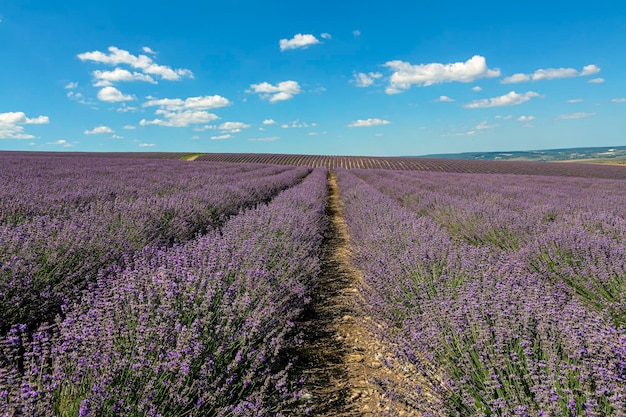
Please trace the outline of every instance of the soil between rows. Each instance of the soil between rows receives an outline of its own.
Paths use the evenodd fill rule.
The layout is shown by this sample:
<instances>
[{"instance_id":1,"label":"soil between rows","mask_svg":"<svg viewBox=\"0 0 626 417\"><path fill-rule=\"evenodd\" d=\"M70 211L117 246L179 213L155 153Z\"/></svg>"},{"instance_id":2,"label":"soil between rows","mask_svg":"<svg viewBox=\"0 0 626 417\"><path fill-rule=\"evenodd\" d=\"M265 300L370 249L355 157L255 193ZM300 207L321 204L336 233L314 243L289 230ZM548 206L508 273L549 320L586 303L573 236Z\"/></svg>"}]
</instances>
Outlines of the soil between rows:
<instances>
[{"instance_id":1,"label":"soil between rows","mask_svg":"<svg viewBox=\"0 0 626 417\"><path fill-rule=\"evenodd\" d=\"M359 272L350 262L350 244L335 175L331 173L329 177L329 196L326 212L329 220L329 224L323 240L321 257L322 269L318 288L314 294L310 307L305 313L302 321L305 337L303 345L297 350L300 361L298 371L306 378L304 400L299 411L302 414L318 416L370 416L393 415L404 416L419 415L400 403L384 396L375 381L385 381L397 379L380 363L385 354L383 345L367 328L370 318L366 317L359 306L359 285L361 278Z\"/></svg>"}]
</instances>

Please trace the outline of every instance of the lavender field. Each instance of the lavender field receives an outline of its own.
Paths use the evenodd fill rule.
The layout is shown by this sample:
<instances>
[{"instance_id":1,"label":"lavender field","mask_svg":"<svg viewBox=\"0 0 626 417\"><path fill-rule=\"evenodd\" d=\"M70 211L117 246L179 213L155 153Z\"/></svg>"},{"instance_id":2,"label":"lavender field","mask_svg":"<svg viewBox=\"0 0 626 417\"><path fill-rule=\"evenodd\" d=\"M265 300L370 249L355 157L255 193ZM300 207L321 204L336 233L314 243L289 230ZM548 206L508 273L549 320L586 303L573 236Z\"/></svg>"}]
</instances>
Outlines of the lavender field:
<instances>
[{"instance_id":1,"label":"lavender field","mask_svg":"<svg viewBox=\"0 0 626 417\"><path fill-rule=\"evenodd\" d=\"M354 169L265 164L248 157L245 162L196 161L57 155L0 154L0 416L267 416L314 415L316 398L305 389L309 375L298 352L311 326L307 311L324 289L322 253L329 240L329 180L337 180L341 214L350 242L348 262L360 273L354 279L356 321L383 346L379 360L388 377L373 372L368 381L385 401L377 412L359 412L356 399L345 399L335 415L398 415L400 405L405 415L464 416L626 416L626 184L617 167L567 168L547 164L519 165L481 163L478 169L465 161L466 172L445 172L451 169L414 170Z\"/></svg>"},{"instance_id":2,"label":"lavender field","mask_svg":"<svg viewBox=\"0 0 626 417\"><path fill-rule=\"evenodd\" d=\"M539 176L425 173L389 171L344 170L338 173L347 222L354 247L354 262L363 272L364 305L372 316L379 317L381 326L374 329L389 347L389 354L409 376L395 386L388 384L387 390L426 415L535 416L587 416L626 415L626 225L623 181Z\"/></svg>"}]
</instances>

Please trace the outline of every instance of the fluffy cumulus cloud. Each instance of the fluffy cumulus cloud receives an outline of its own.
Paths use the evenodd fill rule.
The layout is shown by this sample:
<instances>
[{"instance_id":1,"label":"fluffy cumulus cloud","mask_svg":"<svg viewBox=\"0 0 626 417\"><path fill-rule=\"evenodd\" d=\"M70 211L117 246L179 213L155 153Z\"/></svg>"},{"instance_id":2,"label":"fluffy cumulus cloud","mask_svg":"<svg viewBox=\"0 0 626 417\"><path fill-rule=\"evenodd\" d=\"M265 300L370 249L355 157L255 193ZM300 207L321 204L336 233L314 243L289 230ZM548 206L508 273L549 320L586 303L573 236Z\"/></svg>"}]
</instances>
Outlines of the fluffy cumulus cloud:
<instances>
[{"instance_id":1,"label":"fluffy cumulus cloud","mask_svg":"<svg viewBox=\"0 0 626 417\"><path fill-rule=\"evenodd\" d=\"M518 105L528 101L535 97L539 97L539 94L531 91L523 94L516 93L515 91L512 91L507 94L497 97L488 99L476 100L464 105L464 107L469 108L483 108L505 106Z\"/></svg>"},{"instance_id":2,"label":"fluffy cumulus cloud","mask_svg":"<svg viewBox=\"0 0 626 417\"><path fill-rule=\"evenodd\" d=\"M281 39L279 42L280 50L283 51L293 49L305 48L311 45L317 44L321 42L312 34L299 34L301 33L295 35L292 39Z\"/></svg>"},{"instance_id":3,"label":"fluffy cumulus cloud","mask_svg":"<svg viewBox=\"0 0 626 417\"><path fill-rule=\"evenodd\" d=\"M443 95L442 95L435 101L444 102L454 102L455 100L447 96Z\"/></svg>"},{"instance_id":4,"label":"fluffy cumulus cloud","mask_svg":"<svg viewBox=\"0 0 626 417\"><path fill-rule=\"evenodd\" d=\"M626 98L615 98L611 99L611 102L616 103L626 103Z\"/></svg>"},{"instance_id":5,"label":"fluffy cumulus cloud","mask_svg":"<svg viewBox=\"0 0 626 417\"><path fill-rule=\"evenodd\" d=\"M154 113L163 117L151 120L143 119L138 123L142 126L153 125L169 127L186 127L193 124L199 124L208 123L219 118L217 115L205 111L199 110L170 111L162 109L159 109Z\"/></svg>"},{"instance_id":6,"label":"fluffy cumulus cloud","mask_svg":"<svg viewBox=\"0 0 626 417\"><path fill-rule=\"evenodd\" d=\"M122 102L135 100L135 97L131 95L124 95L121 91L116 88L111 86L107 86L102 88L98 93L97 96L99 100L107 102Z\"/></svg>"},{"instance_id":7,"label":"fluffy cumulus cloud","mask_svg":"<svg viewBox=\"0 0 626 417\"><path fill-rule=\"evenodd\" d=\"M232 133L237 133L241 131L243 129L249 128L250 126L251 125L241 122L227 122L220 124L217 128L220 130Z\"/></svg>"},{"instance_id":8,"label":"fluffy cumulus cloud","mask_svg":"<svg viewBox=\"0 0 626 417\"><path fill-rule=\"evenodd\" d=\"M232 103L229 100L219 95L212 96L204 96L190 97L186 99L174 98L170 98L158 99L151 97L141 106L145 108L150 107L159 107L155 112L155 114L163 117L151 120L143 119L139 122L141 126L153 125L171 127L186 127L193 124L202 124L211 122L218 119L218 116L206 110L228 106Z\"/></svg>"},{"instance_id":9,"label":"fluffy cumulus cloud","mask_svg":"<svg viewBox=\"0 0 626 417\"><path fill-rule=\"evenodd\" d=\"M113 134L114 130L107 126L103 125L102 125L89 130L85 130L84 133L85 135L106 134Z\"/></svg>"},{"instance_id":10,"label":"fluffy cumulus cloud","mask_svg":"<svg viewBox=\"0 0 626 417\"><path fill-rule=\"evenodd\" d=\"M510 84L530 81L549 80L561 78L570 78L594 75L600 72L600 68L594 64L590 64L583 67L583 68L580 72L573 68L557 68L539 69L531 74L518 73L508 77L503 78L501 81L502 84Z\"/></svg>"},{"instance_id":11,"label":"fluffy cumulus cloud","mask_svg":"<svg viewBox=\"0 0 626 417\"><path fill-rule=\"evenodd\" d=\"M300 85L295 81L289 80L287 81L279 82L277 85L273 85L267 82L263 82L258 84L252 84L251 86L252 92L259 94L262 99L266 99L272 103L292 99L293 97L301 92Z\"/></svg>"},{"instance_id":12,"label":"fluffy cumulus cloud","mask_svg":"<svg viewBox=\"0 0 626 417\"><path fill-rule=\"evenodd\" d=\"M428 86L439 83L450 82L472 82L477 79L491 77L496 77L500 75L500 69L489 69L487 65L484 57L476 55L464 62L448 63L450 64L433 63L413 65L407 62L398 60L390 61L384 64L385 67L390 68L393 72L391 76L389 85L386 89L387 94L392 94L399 93L403 90L409 89L412 85L423 86Z\"/></svg>"},{"instance_id":13,"label":"fluffy cumulus cloud","mask_svg":"<svg viewBox=\"0 0 626 417\"><path fill-rule=\"evenodd\" d=\"M211 96L204 96L190 97L186 99L174 98L156 99L152 97L148 97L148 100L141 107L152 107L157 106L170 111L175 111L191 109L202 110L206 110L228 106L232 103L224 97L217 95Z\"/></svg>"},{"instance_id":14,"label":"fluffy cumulus cloud","mask_svg":"<svg viewBox=\"0 0 626 417\"><path fill-rule=\"evenodd\" d=\"M517 121L523 122L527 122L530 121L535 120L535 116L529 115L531 116L522 115L517 118Z\"/></svg>"},{"instance_id":15,"label":"fluffy cumulus cloud","mask_svg":"<svg viewBox=\"0 0 626 417\"><path fill-rule=\"evenodd\" d=\"M263 125L271 125L276 124L276 121L272 119L267 119L263 121Z\"/></svg>"},{"instance_id":16,"label":"fluffy cumulus cloud","mask_svg":"<svg viewBox=\"0 0 626 417\"><path fill-rule=\"evenodd\" d=\"M174 69L168 66L156 64L153 59L145 55L134 55L127 51L112 46L108 48L108 53L100 51L84 52L76 56L82 61L87 61L114 66L123 64L139 70L145 74L157 76L165 80L179 80L185 77L193 78L192 71L185 69Z\"/></svg>"},{"instance_id":17,"label":"fluffy cumulus cloud","mask_svg":"<svg viewBox=\"0 0 626 417\"><path fill-rule=\"evenodd\" d=\"M370 72L368 73L355 73L354 76L353 81L357 87L368 87L374 84L375 80L382 78L382 74L378 72Z\"/></svg>"},{"instance_id":18,"label":"fluffy cumulus cloud","mask_svg":"<svg viewBox=\"0 0 626 417\"><path fill-rule=\"evenodd\" d=\"M331 40L329 39L333 39L332 38L331 34L327 33L322 33L320 36L324 39Z\"/></svg>"},{"instance_id":19,"label":"fluffy cumulus cloud","mask_svg":"<svg viewBox=\"0 0 626 417\"><path fill-rule=\"evenodd\" d=\"M391 123L390 121L376 118L370 118L368 119L360 119L353 122L347 125L347 127L369 127L381 125L387 125Z\"/></svg>"},{"instance_id":20,"label":"fluffy cumulus cloud","mask_svg":"<svg viewBox=\"0 0 626 417\"><path fill-rule=\"evenodd\" d=\"M605 79L603 78L593 78L595 79L591 79L587 82L594 84L600 84L605 82Z\"/></svg>"},{"instance_id":21,"label":"fluffy cumulus cloud","mask_svg":"<svg viewBox=\"0 0 626 417\"><path fill-rule=\"evenodd\" d=\"M110 86L116 82L120 82L141 81L156 84L156 81L149 75L138 72L131 72L127 70L119 68L116 68L112 71L105 71L97 70L92 73L95 81L93 85L97 87Z\"/></svg>"},{"instance_id":22,"label":"fluffy cumulus cloud","mask_svg":"<svg viewBox=\"0 0 626 417\"><path fill-rule=\"evenodd\" d=\"M473 88L472 86L472 91L476 92L480 92L482 91L482 87L478 86L474 86Z\"/></svg>"},{"instance_id":23,"label":"fluffy cumulus cloud","mask_svg":"<svg viewBox=\"0 0 626 417\"><path fill-rule=\"evenodd\" d=\"M595 116L596 113L578 112L577 113L565 114L560 115L555 119L560 120L570 120L586 118Z\"/></svg>"},{"instance_id":24,"label":"fluffy cumulus cloud","mask_svg":"<svg viewBox=\"0 0 626 417\"><path fill-rule=\"evenodd\" d=\"M30 134L24 133L24 129L23 125L44 124L49 123L49 118L46 116L40 116L33 118L28 118L24 112L8 112L6 113L0 113L0 139L32 139L36 137Z\"/></svg>"}]
</instances>

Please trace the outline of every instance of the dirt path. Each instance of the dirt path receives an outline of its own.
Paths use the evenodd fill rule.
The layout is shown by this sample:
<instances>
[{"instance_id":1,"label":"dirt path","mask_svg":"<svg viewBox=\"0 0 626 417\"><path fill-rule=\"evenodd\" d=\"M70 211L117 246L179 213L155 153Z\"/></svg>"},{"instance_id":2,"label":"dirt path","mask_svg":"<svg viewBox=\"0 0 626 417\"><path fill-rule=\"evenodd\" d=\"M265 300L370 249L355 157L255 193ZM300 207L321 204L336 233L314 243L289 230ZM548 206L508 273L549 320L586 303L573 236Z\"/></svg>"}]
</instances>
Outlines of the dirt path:
<instances>
[{"instance_id":1,"label":"dirt path","mask_svg":"<svg viewBox=\"0 0 626 417\"><path fill-rule=\"evenodd\" d=\"M330 173L329 180L330 192L327 213L329 217L329 227L324 238L322 258L322 272L318 290L314 295L311 308L305 315L304 322L306 338L304 345L298 352L303 361L301 371L307 379L305 390L306 407L310 408L311 416L372 416L391 415L406 416L415 415L403 405L384 397L377 386L371 381L396 379L381 362L384 352L380 342L365 328L368 320L359 308L359 273L350 263L350 247L335 175Z\"/></svg>"}]
</instances>

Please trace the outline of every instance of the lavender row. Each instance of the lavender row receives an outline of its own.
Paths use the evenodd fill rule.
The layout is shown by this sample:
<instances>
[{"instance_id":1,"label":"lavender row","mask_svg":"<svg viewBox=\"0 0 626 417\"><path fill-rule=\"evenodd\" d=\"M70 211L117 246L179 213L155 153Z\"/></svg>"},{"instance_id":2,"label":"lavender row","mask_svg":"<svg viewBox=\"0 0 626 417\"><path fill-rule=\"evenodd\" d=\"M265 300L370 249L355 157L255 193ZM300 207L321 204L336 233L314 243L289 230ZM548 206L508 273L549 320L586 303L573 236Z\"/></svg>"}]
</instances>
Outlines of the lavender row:
<instances>
[{"instance_id":1,"label":"lavender row","mask_svg":"<svg viewBox=\"0 0 626 417\"><path fill-rule=\"evenodd\" d=\"M626 335L623 328L613 327L601 313L589 308L563 284L548 280L538 272L532 272L519 256L485 246L475 246L459 239L434 220L401 207L396 200L384 195L348 171L338 171L339 185L354 253L353 261L363 272L364 307L380 324L374 328L398 361L387 360L389 366L396 366L409 376L404 384L394 385L389 382L383 385L389 395L400 397L425 415L534 416L587 416L624 415L626 411Z\"/></svg>"},{"instance_id":2,"label":"lavender row","mask_svg":"<svg viewBox=\"0 0 626 417\"><path fill-rule=\"evenodd\" d=\"M585 224L589 231L612 229L611 233L622 242L626 242L626 206L624 202L625 182L618 180L612 180L512 175L420 173L376 170L353 170L357 175L385 194L391 197L407 208L421 215L428 216L446 227L451 232L473 244L485 244L506 249L516 248L526 236L545 232L554 223Z\"/></svg>"},{"instance_id":3,"label":"lavender row","mask_svg":"<svg viewBox=\"0 0 626 417\"><path fill-rule=\"evenodd\" d=\"M626 326L626 206L626 184L622 181L612 180L509 176L426 173L418 176L411 173L400 174L386 171L357 171L358 175L409 210L428 217L445 227L452 235L476 246L483 246L506 253L510 257L518 257L528 272L538 272L546 280L556 284L565 284L569 290L592 308L605 312L617 326Z\"/></svg>"},{"instance_id":4,"label":"lavender row","mask_svg":"<svg viewBox=\"0 0 626 417\"><path fill-rule=\"evenodd\" d=\"M180 196L185 199L187 193L194 190L199 191L198 196L215 187L222 188L226 185L289 171L288 167L246 164L208 163L196 164L180 161L160 161L107 158L47 157L10 157L0 154L0 183L0 224L11 225L26 222L36 216L70 217L79 212L115 209L115 206L141 198L163 198Z\"/></svg>"},{"instance_id":5,"label":"lavender row","mask_svg":"<svg viewBox=\"0 0 626 417\"><path fill-rule=\"evenodd\" d=\"M41 329L29 340L21 336L20 329L16 328L2 346L4 356L8 359L0 375L0 415L63 416L119 415L124 416L251 416L280 415L279 410L293 406L298 397L297 382L290 377L291 359L283 351L298 341L295 319L310 300L311 289L315 287L319 268L318 254L325 226L326 170L317 169L300 184L281 193L269 204L246 212L232 219L222 230L168 250L151 249L151 253L136 257L132 266L108 280L99 280L56 326ZM17 364L20 350L26 350L24 364Z\"/></svg>"},{"instance_id":6,"label":"lavender row","mask_svg":"<svg viewBox=\"0 0 626 417\"><path fill-rule=\"evenodd\" d=\"M215 174L199 171L188 177L179 172L189 175L184 162L165 166L144 165L135 171L130 164L112 177L110 167L102 165L102 170L88 170L83 160L79 165L63 167L46 180L63 184L65 168L78 173L84 181L71 181L67 184L68 198L60 198L60 208L72 206L72 201L88 201L88 204L70 208L64 214L33 216L26 221L10 226L0 226L0 331L3 335L12 325L25 324L31 328L42 322L51 321L63 305L76 298L88 283L108 274L146 246L166 246L187 241L214 228L242 209L266 202L280 191L293 185L309 172L308 168L289 169L257 166L227 167ZM99 194L88 188L82 188L89 184L102 184ZM59 197L60 187L48 193L50 200ZM106 198L110 192L116 195L111 199Z\"/></svg>"}]
</instances>

